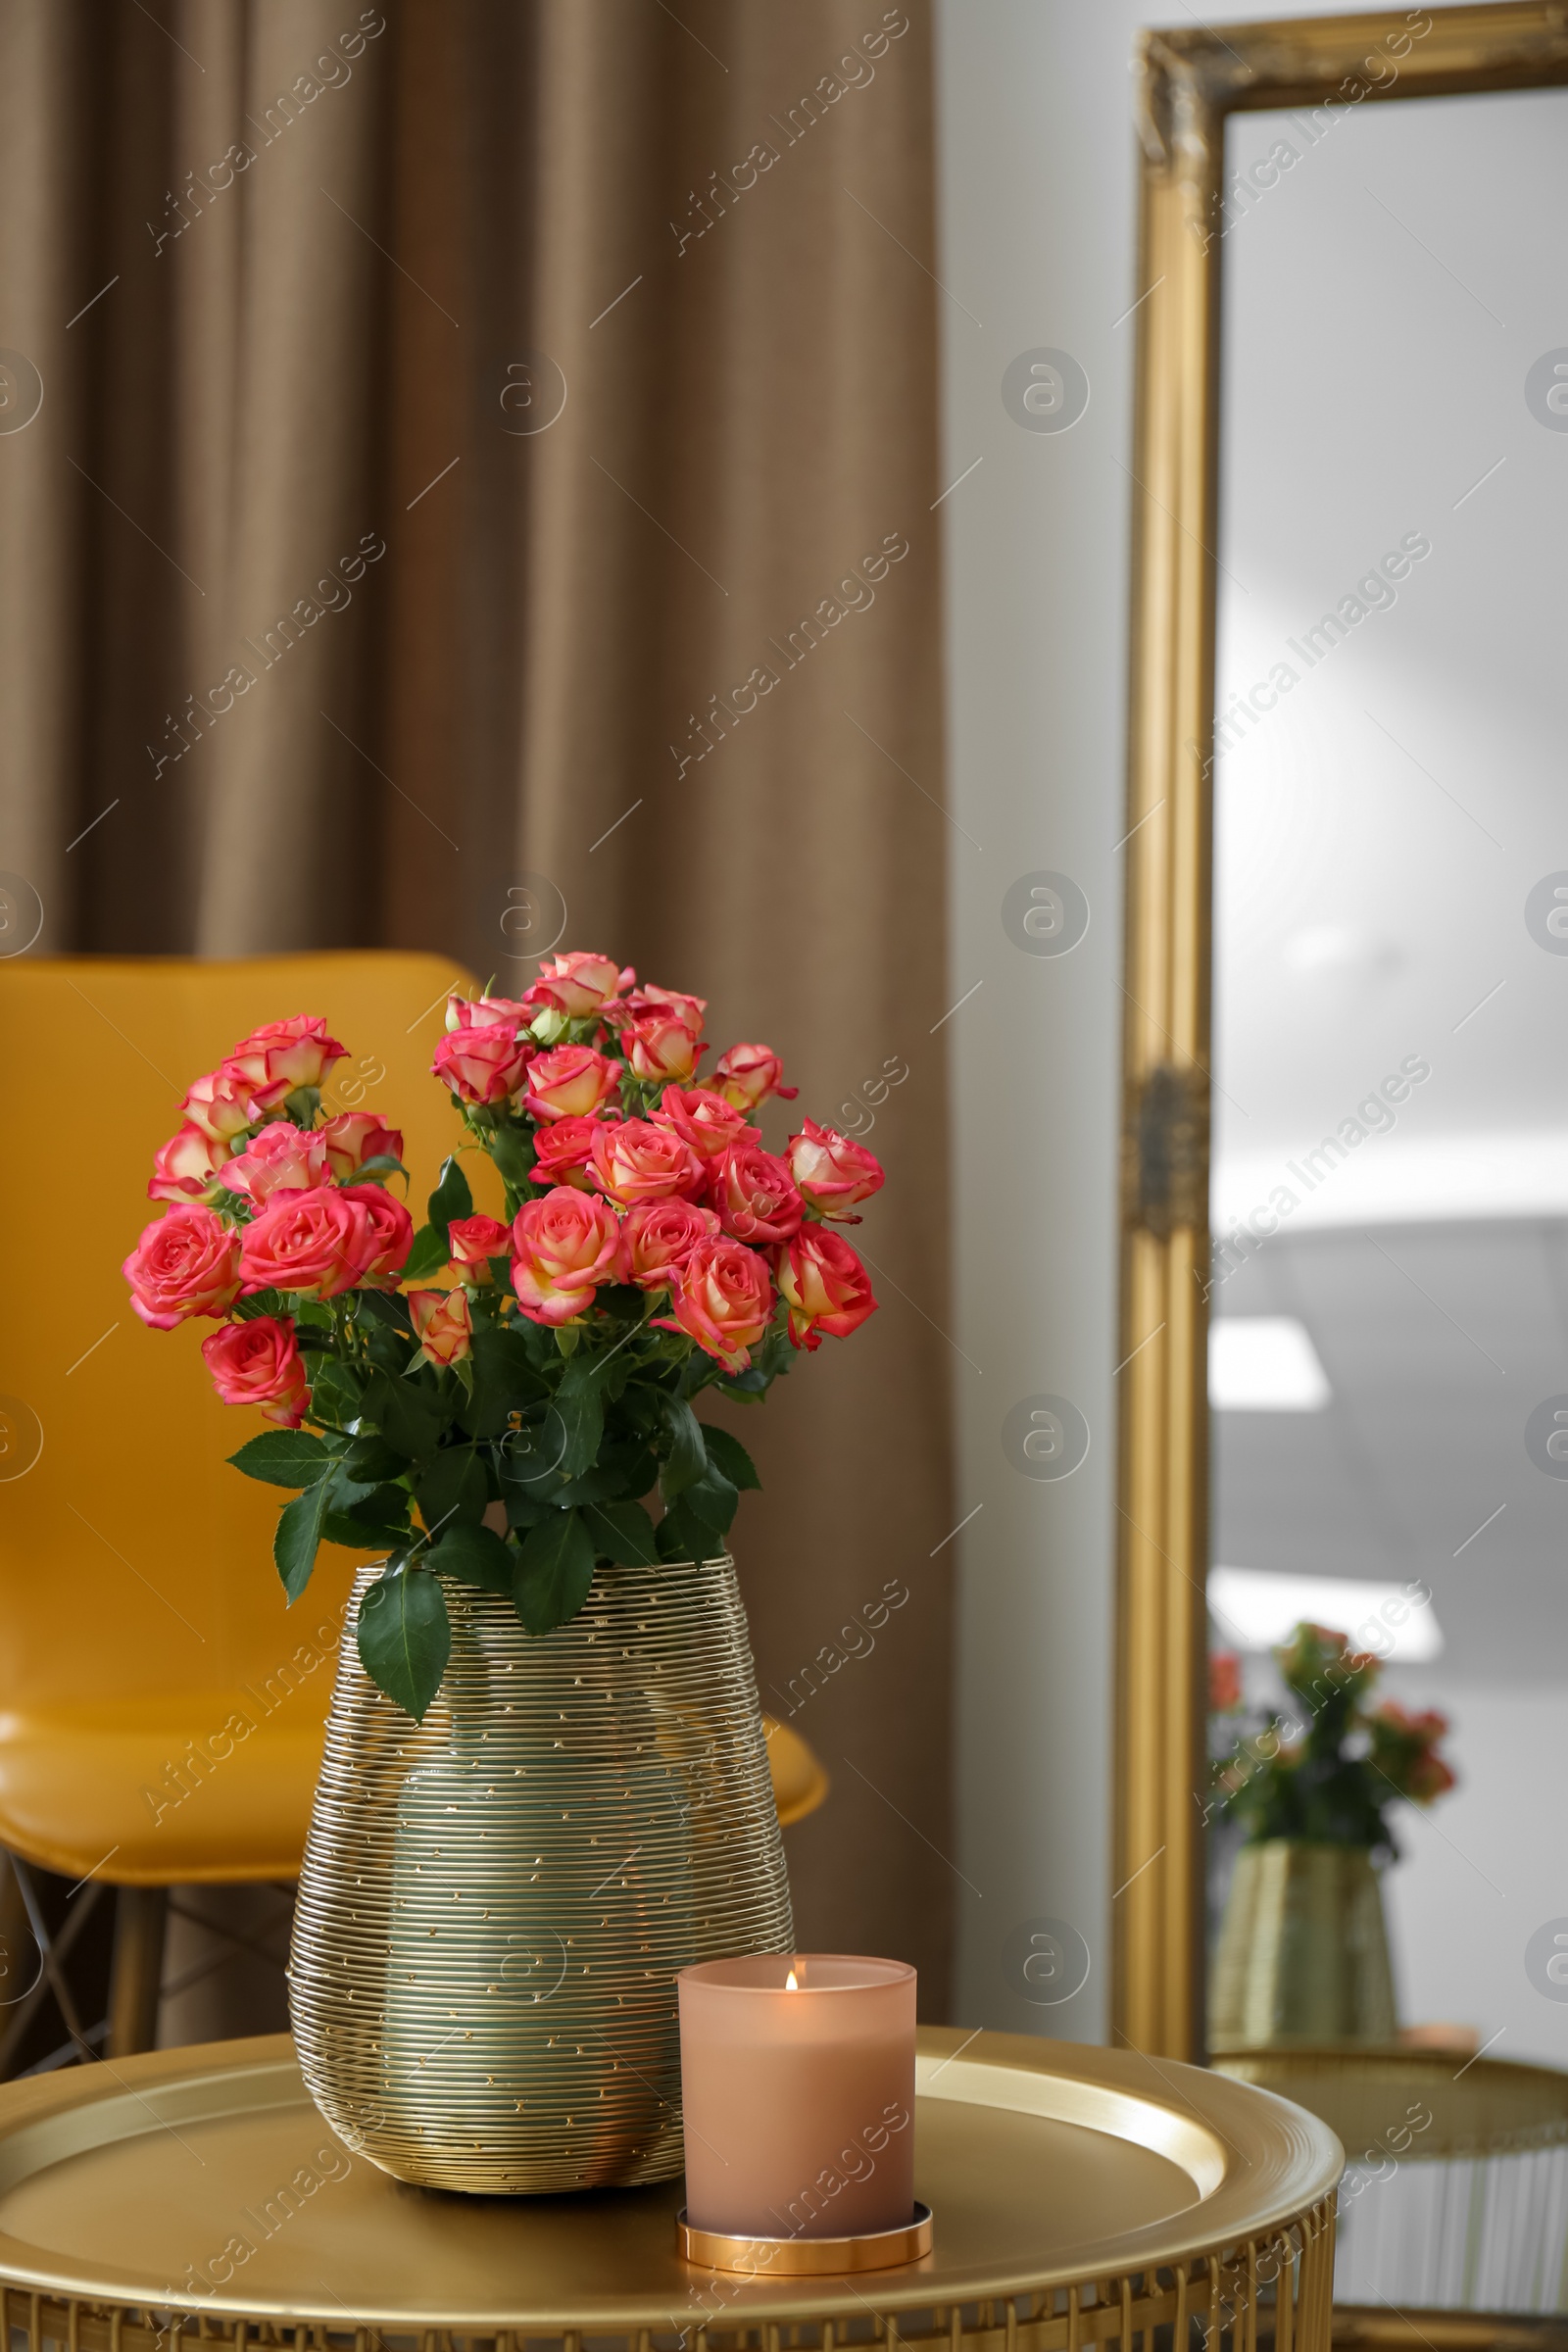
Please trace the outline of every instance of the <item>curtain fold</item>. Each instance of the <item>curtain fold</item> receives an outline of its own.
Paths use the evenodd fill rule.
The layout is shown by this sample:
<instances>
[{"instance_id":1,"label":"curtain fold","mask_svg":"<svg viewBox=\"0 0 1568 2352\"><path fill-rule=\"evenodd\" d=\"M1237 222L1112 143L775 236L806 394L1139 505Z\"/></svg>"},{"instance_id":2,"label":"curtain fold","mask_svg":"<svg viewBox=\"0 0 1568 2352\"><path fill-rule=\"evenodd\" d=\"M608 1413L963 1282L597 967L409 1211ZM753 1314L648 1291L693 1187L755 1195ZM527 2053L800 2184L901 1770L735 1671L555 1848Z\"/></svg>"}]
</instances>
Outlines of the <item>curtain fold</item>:
<instances>
[{"instance_id":1,"label":"curtain fold","mask_svg":"<svg viewBox=\"0 0 1568 2352\"><path fill-rule=\"evenodd\" d=\"M851 1344L826 1343L742 1428L765 1478L736 1526L765 1705L791 1718L834 1775L833 1797L790 1838L802 1943L899 1953L919 1965L925 2014L944 2015L954 1873L948 1829L949 1472L945 867L929 22L923 5L701 0L166 0L103 13L89 0L15 0L0 16L0 343L38 370L45 402L26 421L27 372L0 359L0 523L6 542L0 865L42 902L40 949L242 954L326 944L440 947L510 989L556 944L611 948L649 976L710 996L710 1034L772 1043L810 1114L864 1135L890 1178L861 1230L882 1310Z\"/></svg>"}]
</instances>

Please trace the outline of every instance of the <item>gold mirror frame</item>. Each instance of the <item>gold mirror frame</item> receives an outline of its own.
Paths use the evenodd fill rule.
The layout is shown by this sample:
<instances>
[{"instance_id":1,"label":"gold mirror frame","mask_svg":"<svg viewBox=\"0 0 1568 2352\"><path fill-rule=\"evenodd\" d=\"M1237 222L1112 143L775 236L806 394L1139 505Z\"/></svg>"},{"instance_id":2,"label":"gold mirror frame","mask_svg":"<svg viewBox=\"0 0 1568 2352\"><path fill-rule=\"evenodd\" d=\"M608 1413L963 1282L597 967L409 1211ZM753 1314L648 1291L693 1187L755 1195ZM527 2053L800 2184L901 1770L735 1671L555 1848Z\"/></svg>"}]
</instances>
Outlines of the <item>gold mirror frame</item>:
<instances>
[{"instance_id":1,"label":"gold mirror frame","mask_svg":"<svg viewBox=\"0 0 1568 2352\"><path fill-rule=\"evenodd\" d=\"M1125 971L1118 1461L1117 1715L1113 1927L1114 2037L1152 2056L1200 2061L1203 2054L1207 1475L1206 1381L1211 894L1211 768L1224 131L1228 114L1568 84L1568 5L1505 3L1145 32L1140 43L1141 192Z\"/></svg>"}]
</instances>

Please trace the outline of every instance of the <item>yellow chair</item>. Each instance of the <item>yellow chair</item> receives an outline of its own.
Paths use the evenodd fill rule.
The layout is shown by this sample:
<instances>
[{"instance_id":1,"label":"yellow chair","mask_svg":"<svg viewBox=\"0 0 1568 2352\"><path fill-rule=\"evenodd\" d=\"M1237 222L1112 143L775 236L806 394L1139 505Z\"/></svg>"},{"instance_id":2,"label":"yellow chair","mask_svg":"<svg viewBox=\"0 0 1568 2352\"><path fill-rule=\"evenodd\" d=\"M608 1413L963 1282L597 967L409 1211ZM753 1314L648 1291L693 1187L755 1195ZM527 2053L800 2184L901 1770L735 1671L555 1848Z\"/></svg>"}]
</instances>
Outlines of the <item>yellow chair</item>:
<instances>
[{"instance_id":1,"label":"yellow chair","mask_svg":"<svg viewBox=\"0 0 1568 2352\"><path fill-rule=\"evenodd\" d=\"M294 1880L303 1850L353 1555L328 1548L301 1601L289 1611L270 1556L279 1495L232 1471L225 1458L263 1422L217 1400L198 1348L204 1325L155 1334L134 1317L120 1265L158 1207L144 1194L155 1149L174 1131L181 1093L264 1020L318 1013L349 1051L326 1083L333 1107L371 1109L403 1130L412 1202L419 1208L456 1135L449 1100L427 1072L449 990L475 987L464 968L432 954L354 952L218 962L166 959L21 959L0 965L0 1096L11 1107L11 1145L0 1165L0 1225L10 1268L0 1376L0 1842L22 1865L14 1880L72 2037L91 2038L74 2014L62 1961L81 1914L50 1941L26 1865L120 1888L108 2035L113 2052L153 2044L168 1888L180 1884ZM808 1748L788 1732L769 1742L787 1819L813 1809L827 1787ZM0 2076L26 2019L20 2004L8 2027L0 2009Z\"/></svg>"}]
</instances>

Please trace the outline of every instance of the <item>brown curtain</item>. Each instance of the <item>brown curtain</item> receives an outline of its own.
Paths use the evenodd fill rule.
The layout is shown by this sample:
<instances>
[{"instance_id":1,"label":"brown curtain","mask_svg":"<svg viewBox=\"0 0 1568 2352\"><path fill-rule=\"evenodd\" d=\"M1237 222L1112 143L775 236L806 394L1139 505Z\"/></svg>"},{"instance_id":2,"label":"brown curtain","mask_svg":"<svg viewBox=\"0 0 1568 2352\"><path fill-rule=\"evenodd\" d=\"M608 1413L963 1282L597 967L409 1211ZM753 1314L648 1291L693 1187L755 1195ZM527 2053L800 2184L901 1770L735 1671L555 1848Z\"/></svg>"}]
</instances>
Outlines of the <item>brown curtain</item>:
<instances>
[{"instance_id":1,"label":"brown curtain","mask_svg":"<svg viewBox=\"0 0 1568 2352\"><path fill-rule=\"evenodd\" d=\"M914 1958L930 2016L945 2014L952 1863L948 1824L949 1487L944 916L929 21L921 0L12 0L0 14L0 526L4 540L0 844L14 947L41 906L39 949L236 954L328 944L442 947L512 986L552 944L611 948L664 984L708 993L711 1034L774 1044L813 1115L865 1133L890 1169L863 1232L883 1310L851 1344L829 1343L744 1424L765 1477L737 1526L765 1703L792 1717L834 1775L830 1802L790 1840L802 1942Z\"/></svg>"}]
</instances>

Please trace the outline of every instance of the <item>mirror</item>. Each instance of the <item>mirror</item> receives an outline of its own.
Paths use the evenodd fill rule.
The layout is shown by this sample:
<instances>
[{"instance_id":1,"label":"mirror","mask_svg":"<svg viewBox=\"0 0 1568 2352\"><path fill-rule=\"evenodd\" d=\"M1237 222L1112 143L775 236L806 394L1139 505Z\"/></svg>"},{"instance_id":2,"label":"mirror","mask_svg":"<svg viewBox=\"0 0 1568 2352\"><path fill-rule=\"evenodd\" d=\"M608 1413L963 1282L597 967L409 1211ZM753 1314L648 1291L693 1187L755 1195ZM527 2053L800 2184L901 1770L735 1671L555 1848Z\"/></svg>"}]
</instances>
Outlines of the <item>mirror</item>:
<instances>
[{"instance_id":1,"label":"mirror","mask_svg":"<svg viewBox=\"0 0 1568 2352\"><path fill-rule=\"evenodd\" d=\"M1568 836L1563 825L1561 644L1568 381L1557 241L1568 196L1568 92L1551 89L1232 117L1226 141L1214 703L1209 1613L1215 1647L1239 1660L1240 1710L1217 1721L1215 1746L1257 1756L1249 1792L1264 1826L1329 1834L1328 1799L1267 1791L1271 1739L1301 1742L1334 1699L1286 1692L1271 1652L1304 1619L1386 1661L1355 1714L1374 1722L1345 1743L1401 1856L1379 1870L1399 2024L1470 2053L1568 2061L1568 1890L1541 1829L1568 1773L1568 1136L1560 1072L1568 985ZM1443 1715L1456 1788L1427 1806L1405 1802L1390 1705ZM1210 2046L1256 2037L1264 2014L1210 1970ZM1234 1817L1210 1820L1215 1907L1240 1920Z\"/></svg>"},{"instance_id":2,"label":"mirror","mask_svg":"<svg viewBox=\"0 0 1568 2352\"><path fill-rule=\"evenodd\" d=\"M1568 842L1560 814L1561 576L1568 359L1556 243L1568 172L1568 39L1547 9L1480 7L1145 35L1143 228L1124 1075L1116 2032L1142 2049L1188 2057L1267 2040L1415 2037L1443 2051L1568 2063L1568 1900L1539 1829L1553 1813L1568 1705L1568 1146L1556 1080L1568 954ZM1296 2009L1259 1957L1294 1904L1319 1936ZM1366 1963L1349 2008L1317 1998L1349 1950Z\"/></svg>"}]
</instances>

